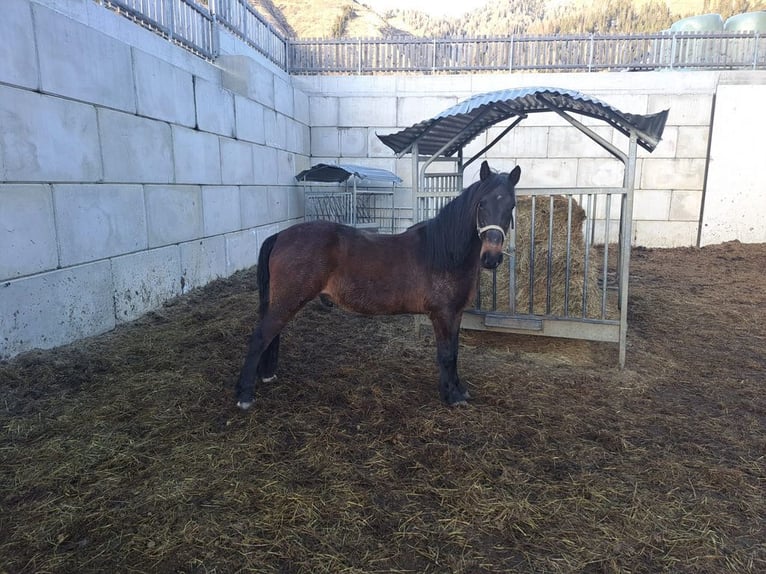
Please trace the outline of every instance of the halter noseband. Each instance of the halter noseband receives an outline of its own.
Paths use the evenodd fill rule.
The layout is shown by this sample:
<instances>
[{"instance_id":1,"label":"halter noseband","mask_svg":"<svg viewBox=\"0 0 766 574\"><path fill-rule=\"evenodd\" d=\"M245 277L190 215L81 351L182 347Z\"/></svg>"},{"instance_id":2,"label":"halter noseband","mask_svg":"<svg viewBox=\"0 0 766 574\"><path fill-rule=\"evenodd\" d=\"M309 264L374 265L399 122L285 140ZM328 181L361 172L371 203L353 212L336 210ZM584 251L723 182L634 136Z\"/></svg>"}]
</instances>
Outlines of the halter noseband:
<instances>
[{"instance_id":1,"label":"halter noseband","mask_svg":"<svg viewBox=\"0 0 766 574\"><path fill-rule=\"evenodd\" d=\"M476 225L478 237L481 239L481 236L486 232L490 230L496 230L500 232L502 236L502 242L505 243L506 237L506 233L504 229L500 226L492 224L484 226L480 226L479 219L479 214L477 209L476 218Z\"/></svg>"}]
</instances>

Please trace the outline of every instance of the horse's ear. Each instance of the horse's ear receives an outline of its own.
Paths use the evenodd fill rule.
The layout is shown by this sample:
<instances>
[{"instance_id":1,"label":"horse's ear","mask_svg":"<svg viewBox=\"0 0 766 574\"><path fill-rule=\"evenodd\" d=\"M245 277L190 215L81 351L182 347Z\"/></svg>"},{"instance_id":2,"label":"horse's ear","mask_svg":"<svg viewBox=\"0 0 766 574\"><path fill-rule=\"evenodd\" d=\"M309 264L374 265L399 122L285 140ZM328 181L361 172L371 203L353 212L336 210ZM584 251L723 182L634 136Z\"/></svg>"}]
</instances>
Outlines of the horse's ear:
<instances>
[{"instance_id":1,"label":"horse's ear","mask_svg":"<svg viewBox=\"0 0 766 574\"><path fill-rule=\"evenodd\" d=\"M520 179L521 171L520 166L517 165L509 174L509 185L514 186L518 183Z\"/></svg>"},{"instance_id":2,"label":"horse's ear","mask_svg":"<svg viewBox=\"0 0 766 574\"><path fill-rule=\"evenodd\" d=\"M488 178L491 173L491 170L487 161L485 160L484 160L481 165L480 172L480 180L483 181Z\"/></svg>"}]
</instances>

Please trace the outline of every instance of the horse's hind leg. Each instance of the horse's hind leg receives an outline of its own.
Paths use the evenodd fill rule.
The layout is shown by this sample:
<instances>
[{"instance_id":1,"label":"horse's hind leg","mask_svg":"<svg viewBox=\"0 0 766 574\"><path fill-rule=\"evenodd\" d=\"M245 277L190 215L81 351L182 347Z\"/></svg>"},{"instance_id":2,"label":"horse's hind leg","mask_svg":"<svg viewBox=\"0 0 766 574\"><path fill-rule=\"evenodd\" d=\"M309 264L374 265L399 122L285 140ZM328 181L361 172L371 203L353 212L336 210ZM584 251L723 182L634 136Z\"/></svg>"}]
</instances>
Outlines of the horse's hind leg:
<instances>
[{"instance_id":1,"label":"horse's hind leg","mask_svg":"<svg viewBox=\"0 0 766 574\"><path fill-rule=\"evenodd\" d=\"M270 382L276 379L276 371L278 363L280 336L281 335L277 334L262 354L257 367L257 377L263 382Z\"/></svg>"},{"instance_id":2,"label":"horse's hind leg","mask_svg":"<svg viewBox=\"0 0 766 574\"><path fill-rule=\"evenodd\" d=\"M259 372L259 368L265 355L267 363L275 368L276 361L270 362L276 355L270 356L269 347L278 337L287 320L279 320L269 312L256 327L250 337L247 354L236 385L237 406L244 410L249 409L254 401L254 394L256 378Z\"/></svg>"}]
</instances>

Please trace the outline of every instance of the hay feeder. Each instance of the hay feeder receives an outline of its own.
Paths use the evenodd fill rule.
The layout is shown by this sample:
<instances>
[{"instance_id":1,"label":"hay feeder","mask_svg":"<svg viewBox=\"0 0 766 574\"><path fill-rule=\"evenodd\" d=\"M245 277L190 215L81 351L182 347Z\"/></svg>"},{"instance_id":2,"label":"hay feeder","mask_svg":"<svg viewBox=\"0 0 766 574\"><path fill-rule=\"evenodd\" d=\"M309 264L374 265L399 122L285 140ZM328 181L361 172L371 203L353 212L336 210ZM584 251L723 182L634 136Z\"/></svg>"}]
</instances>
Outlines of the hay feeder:
<instances>
[{"instance_id":1,"label":"hay feeder","mask_svg":"<svg viewBox=\"0 0 766 574\"><path fill-rule=\"evenodd\" d=\"M416 222L429 218L464 188L463 175L466 167L477 160L532 113L553 112L587 136L623 164L622 186L612 187L572 188L517 188L516 228L510 233L508 262L492 274L483 272L478 280L478 294L475 307L463 315L463 328L612 342L619 344L619 365L625 366L630 245L637 150L639 146L650 152L659 144L669 110L647 115L627 114L595 98L570 90L532 87L477 94L429 119L400 131L378 137L400 157L411 153L413 173L413 203ZM602 120L628 138L627 154L574 117L572 113ZM511 121L493 141L466 160L463 155L465 147L490 126L505 120Z\"/></svg>"}]
</instances>

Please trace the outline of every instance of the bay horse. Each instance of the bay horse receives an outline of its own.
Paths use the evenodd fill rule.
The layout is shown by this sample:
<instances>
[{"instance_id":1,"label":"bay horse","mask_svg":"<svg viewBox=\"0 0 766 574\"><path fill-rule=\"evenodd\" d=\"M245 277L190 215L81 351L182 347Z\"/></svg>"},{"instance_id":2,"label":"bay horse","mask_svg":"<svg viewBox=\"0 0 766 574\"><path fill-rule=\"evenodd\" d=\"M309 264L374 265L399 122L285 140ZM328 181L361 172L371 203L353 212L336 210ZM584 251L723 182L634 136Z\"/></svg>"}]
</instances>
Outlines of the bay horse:
<instances>
[{"instance_id":1,"label":"bay horse","mask_svg":"<svg viewBox=\"0 0 766 574\"><path fill-rule=\"evenodd\" d=\"M366 315L426 314L432 322L436 340L440 398L448 405L464 405L471 395L457 374L458 338L463 311L475 295L479 266L492 270L501 263L506 231L513 222L515 191L521 171L518 165L509 173L495 173L484 160L480 169L480 179L443 207L434 218L417 224L398 235L382 235L327 221L316 220L295 225L266 238L259 253L256 276L260 297L260 321L251 334L246 357L236 385L237 405L244 411L253 405L256 379L266 382L274 380L278 357L280 332L299 310L316 297L345 309Z\"/></svg>"}]
</instances>

